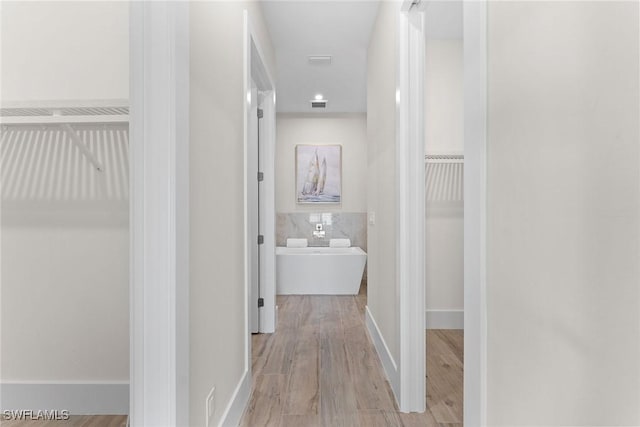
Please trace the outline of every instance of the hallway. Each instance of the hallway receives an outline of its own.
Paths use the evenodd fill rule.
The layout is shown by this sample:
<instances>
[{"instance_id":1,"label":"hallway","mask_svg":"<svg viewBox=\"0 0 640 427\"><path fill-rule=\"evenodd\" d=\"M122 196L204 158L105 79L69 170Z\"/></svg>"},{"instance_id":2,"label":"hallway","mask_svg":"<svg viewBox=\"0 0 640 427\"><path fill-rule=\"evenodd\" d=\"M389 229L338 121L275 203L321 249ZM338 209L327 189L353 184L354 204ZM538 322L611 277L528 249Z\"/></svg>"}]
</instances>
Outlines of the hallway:
<instances>
[{"instance_id":1,"label":"hallway","mask_svg":"<svg viewBox=\"0 0 640 427\"><path fill-rule=\"evenodd\" d=\"M423 414L403 414L399 412L364 324L364 311L366 303L366 287L362 286L359 296L278 296L278 331L274 334L260 334L252 336L253 388L249 404L241 422L242 427L280 426L284 427L345 426L385 427L390 426L462 426L462 331L431 330L427 332L427 369L429 380L427 386L427 404L429 409Z\"/></svg>"}]
</instances>

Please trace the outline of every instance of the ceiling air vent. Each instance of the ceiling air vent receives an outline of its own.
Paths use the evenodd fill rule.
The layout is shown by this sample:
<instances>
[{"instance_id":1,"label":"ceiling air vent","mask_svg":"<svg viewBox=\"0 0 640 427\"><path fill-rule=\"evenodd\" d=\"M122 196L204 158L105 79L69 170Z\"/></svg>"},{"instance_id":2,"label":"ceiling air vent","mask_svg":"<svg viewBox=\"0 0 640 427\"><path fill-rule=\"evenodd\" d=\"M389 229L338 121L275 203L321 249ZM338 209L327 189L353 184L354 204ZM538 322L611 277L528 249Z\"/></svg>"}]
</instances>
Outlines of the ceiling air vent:
<instances>
[{"instance_id":1,"label":"ceiling air vent","mask_svg":"<svg viewBox=\"0 0 640 427\"><path fill-rule=\"evenodd\" d=\"M331 65L332 61L332 56L330 55L312 55L308 56L308 63L311 65Z\"/></svg>"},{"instance_id":2,"label":"ceiling air vent","mask_svg":"<svg viewBox=\"0 0 640 427\"><path fill-rule=\"evenodd\" d=\"M311 103L311 108L314 109L318 109L318 108L322 109L326 108L327 104L327 100L312 100Z\"/></svg>"}]
</instances>

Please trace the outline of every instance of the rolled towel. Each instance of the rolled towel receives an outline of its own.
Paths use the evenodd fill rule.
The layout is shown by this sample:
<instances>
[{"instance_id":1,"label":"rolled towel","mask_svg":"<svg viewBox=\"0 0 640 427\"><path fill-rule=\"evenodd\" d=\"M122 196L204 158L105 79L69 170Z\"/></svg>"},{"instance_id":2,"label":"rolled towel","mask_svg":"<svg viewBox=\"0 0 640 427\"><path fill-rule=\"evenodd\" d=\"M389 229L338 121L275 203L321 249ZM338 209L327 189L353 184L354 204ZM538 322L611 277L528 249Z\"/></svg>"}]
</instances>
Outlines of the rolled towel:
<instances>
[{"instance_id":1,"label":"rolled towel","mask_svg":"<svg viewBox=\"0 0 640 427\"><path fill-rule=\"evenodd\" d=\"M306 238L288 238L287 241L287 247L290 248L305 248L308 246L308 242Z\"/></svg>"},{"instance_id":2,"label":"rolled towel","mask_svg":"<svg viewBox=\"0 0 640 427\"><path fill-rule=\"evenodd\" d=\"M329 246L333 248L348 248L352 245L350 239L346 238L341 238L339 239L330 239Z\"/></svg>"}]
</instances>

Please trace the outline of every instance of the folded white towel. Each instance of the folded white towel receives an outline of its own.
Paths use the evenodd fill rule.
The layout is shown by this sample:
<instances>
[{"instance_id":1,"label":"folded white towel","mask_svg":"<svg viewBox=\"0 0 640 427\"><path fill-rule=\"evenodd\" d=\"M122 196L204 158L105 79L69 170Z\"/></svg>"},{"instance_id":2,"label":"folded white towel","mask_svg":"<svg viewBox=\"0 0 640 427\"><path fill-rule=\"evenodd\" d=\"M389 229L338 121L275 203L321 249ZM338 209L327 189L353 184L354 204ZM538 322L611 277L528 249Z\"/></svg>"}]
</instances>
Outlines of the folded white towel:
<instances>
[{"instance_id":1,"label":"folded white towel","mask_svg":"<svg viewBox=\"0 0 640 427\"><path fill-rule=\"evenodd\" d=\"M308 240L305 238L288 238L287 241L287 247L290 248L304 248L308 246Z\"/></svg>"},{"instance_id":2,"label":"folded white towel","mask_svg":"<svg viewBox=\"0 0 640 427\"><path fill-rule=\"evenodd\" d=\"M341 238L343 239L330 239L329 246L333 248L348 248L352 245L350 239L346 238Z\"/></svg>"}]
</instances>

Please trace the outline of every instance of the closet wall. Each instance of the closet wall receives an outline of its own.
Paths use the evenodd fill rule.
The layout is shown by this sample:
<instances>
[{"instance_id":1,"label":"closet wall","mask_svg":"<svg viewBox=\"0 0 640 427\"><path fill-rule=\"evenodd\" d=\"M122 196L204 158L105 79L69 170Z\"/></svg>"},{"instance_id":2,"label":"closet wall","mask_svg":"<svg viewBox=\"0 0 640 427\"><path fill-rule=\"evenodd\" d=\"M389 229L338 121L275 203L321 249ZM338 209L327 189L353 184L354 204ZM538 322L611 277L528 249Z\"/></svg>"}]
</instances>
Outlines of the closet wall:
<instances>
[{"instance_id":1,"label":"closet wall","mask_svg":"<svg viewBox=\"0 0 640 427\"><path fill-rule=\"evenodd\" d=\"M104 124L99 116L94 124L73 124L73 129L102 167L99 172L59 125L3 125L0 131L0 168L2 187L1 233L1 353L2 409L41 409L64 408L76 413L124 413L128 406L129 351L129 268L127 123ZM90 100L123 99L128 99L128 4L119 2L3 2L1 6L1 67L3 108L25 102L32 106L65 104L71 106ZM18 112L14 114L36 114L34 110Z\"/></svg>"},{"instance_id":2,"label":"closet wall","mask_svg":"<svg viewBox=\"0 0 640 427\"><path fill-rule=\"evenodd\" d=\"M463 329L464 254L463 229L463 160L435 159L426 162L426 293L426 327L432 329ZM426 154L462 154L464 145L463 136L463 47L461 39L432 39L428 37L426 43L426 73L425 96L426 124Z\"/></svg>"},{"instance_id":3,"label":"closet wall","mask_svg":"<svg viewBox=\"0 0 640 427\"><path fill-rule=\"evenodd\" d=\"M0 39L1 54L0 75L2 101L83 100L128 99L129 53L128 48L129 36L128 25L129 6L124 2L42 1L38 2L2 1L0 5L1 22Z\"/></svg>"}]
</instances>

